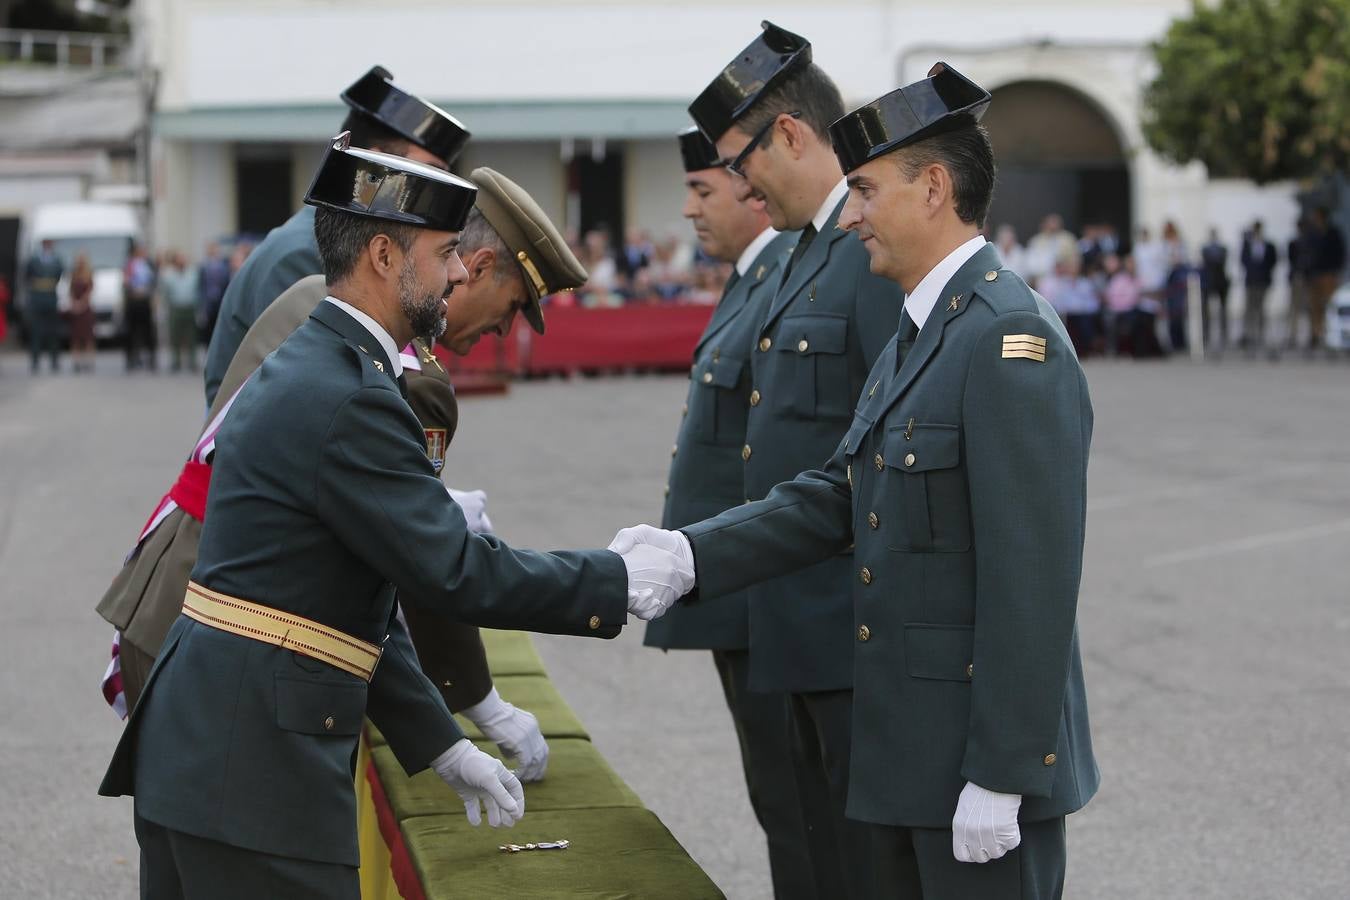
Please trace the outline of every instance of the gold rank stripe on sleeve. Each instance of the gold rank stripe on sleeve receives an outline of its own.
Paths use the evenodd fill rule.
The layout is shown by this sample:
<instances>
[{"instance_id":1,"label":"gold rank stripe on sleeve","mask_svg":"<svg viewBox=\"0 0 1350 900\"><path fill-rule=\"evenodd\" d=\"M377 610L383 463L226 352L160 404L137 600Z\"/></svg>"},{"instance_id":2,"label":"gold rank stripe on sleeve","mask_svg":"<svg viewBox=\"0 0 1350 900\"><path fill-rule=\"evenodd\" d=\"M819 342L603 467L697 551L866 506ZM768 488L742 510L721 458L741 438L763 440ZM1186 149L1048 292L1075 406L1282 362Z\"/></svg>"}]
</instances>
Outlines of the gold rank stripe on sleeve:
<instances>
[{"instance_id":1,"label":"gold rank stripe on sleeve","mask_svg":"<svg viewBox=\"0 0 1350 900\"><path fill-rule=\"evenodd\" d=\"M1029 334L1004 335L1002 346L1002 359L1028 359L1043 363L1046 358L1047 342L1045 338Z\"/></svg>"}]
</instances>

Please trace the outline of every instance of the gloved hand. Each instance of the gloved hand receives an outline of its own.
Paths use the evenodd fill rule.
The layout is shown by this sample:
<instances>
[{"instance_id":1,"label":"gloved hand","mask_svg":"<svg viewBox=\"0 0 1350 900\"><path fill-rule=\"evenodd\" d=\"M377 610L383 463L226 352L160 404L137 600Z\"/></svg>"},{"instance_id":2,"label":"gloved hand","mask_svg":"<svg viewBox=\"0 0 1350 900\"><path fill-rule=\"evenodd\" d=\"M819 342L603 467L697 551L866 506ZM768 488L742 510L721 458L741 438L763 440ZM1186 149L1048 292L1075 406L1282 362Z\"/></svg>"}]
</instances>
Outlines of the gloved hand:
<instances>
[{"instance_id":1,"label":"gloved hand","mask_svg":"<svg viewBox=\"0 0 1350 900\"><path fill-rule=\"evenodd\" d=\"M483 490L462 491L446 486L447 491L452 499L459 505L462 510L470 531L477 533L492 533L492 525L486 513L486 494Z\"/></svg>"},{"instance_id":2,"label":"gloved hand","mask_svg":"<svg viewBox=\"0 0 1350 900\"><path fill-rule=\"evenodd\" d=\"M468 820L475 827L481 823L480 801L487 812L488 823L493 827L512 827L524 814L525 805L523 789L519 780L499 761L475 747L465 738L458 741L431 763L431 767L463 800Z\"/></svg>"},{"instance_id":3,"label":"gloved hand","mask_svg":"<svg viewBox=\"0 0 1350 900\"><path fill-rule=\"evenodd\" d=\"M494 686L482 701L460 712L471 721L508 756L516 757L518 765L514 772L521 781L527 783L542 780L548 763L549 749L534 715L502 700Z\"/></svg>"},{"instance_id":4,"label":"gloved hand","mask_svg":"<svg viewBox=\"0 0 1350 900\"><path fill-rule=\"evenodd\" d=\"M989 791L969 781L960 795L953 821L953 850L956 861L982 863L1000 858L1020 844L1020 832L1018 814L1022 797L1018 794L1006 794Z\"/></svg>"},{"instance_id":5,"label":"gloved hand","mask_svg":"<svg viewBox=\"0 0 1350 900\"><path fill-rule=\"evenodd\" d=\"M608 548L622 557L629 575L629 612L644 621L658 618L680 597L692 590L695 580L692 550L684 535L676 531L666 531L643 525L620 531Z\"/></svg>"}]
</instances>

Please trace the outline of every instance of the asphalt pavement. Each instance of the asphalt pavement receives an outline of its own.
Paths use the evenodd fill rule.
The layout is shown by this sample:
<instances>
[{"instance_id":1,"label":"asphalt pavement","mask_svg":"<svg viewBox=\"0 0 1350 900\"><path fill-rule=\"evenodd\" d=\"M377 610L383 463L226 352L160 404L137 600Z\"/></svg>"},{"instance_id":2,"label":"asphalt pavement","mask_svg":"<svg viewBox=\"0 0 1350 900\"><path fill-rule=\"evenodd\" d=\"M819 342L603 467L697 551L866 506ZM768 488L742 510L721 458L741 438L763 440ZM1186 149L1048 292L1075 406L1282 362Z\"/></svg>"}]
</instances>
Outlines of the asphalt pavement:
<instances>
[{"instance_id":1,"label":"asphalt pavement","mask_svg":"<svg viewBox=\"0 0 1350 900\"><path fill-rule=\"evenodd\" d=\"M1094 741L1104 779L1098 798L1069 820L1068 898L1258 899L1350 897L1350 567L1350 363L1229 359L1218 362L1088 362L1097 423L1091 460L1087 555L1079 611ZM0 686L0 895L32 899L134 897L137 867L129 801L98 798L95 789L122 726L97 691L112 633L92 610L195 438L202 411L200 379L189 375L123 375L116 355L103 354L94 375L28 376L25 358L0 353ZM630 376L516 384L507 396L464 398L459 433L447 458L447 480L457 487L486 489L492 521L508 543L545 549L604 546L619 526L658 519L670 447L687 381L679 376ZM552 676L610 761L732 899L769 896L765 851L745 795L735 741L710 658L703 652L662 653L642 647L640 623L612 642L548 636L535 639Z\"/></svg>"}]
</instances>

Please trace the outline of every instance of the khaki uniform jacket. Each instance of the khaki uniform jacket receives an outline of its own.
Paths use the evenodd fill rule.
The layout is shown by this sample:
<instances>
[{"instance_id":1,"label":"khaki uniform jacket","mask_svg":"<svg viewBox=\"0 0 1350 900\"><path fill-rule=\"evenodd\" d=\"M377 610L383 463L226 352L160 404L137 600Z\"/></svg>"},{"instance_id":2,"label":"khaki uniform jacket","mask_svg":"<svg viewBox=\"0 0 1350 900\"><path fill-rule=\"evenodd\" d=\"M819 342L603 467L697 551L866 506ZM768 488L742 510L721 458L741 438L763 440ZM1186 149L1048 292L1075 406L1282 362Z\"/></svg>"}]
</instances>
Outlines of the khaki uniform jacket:
<instances>
[{"instance_id":1,"label":"khaki uniform jacket","mask_svg":"<svg viewBox=\"0 0 1350 900\"><path fill-rule=\"evenodd\" d=\"M255 851L350 866L359 863L352 765L363 718L369 715L407 770L414 773L448 744L423 732L458 727L421 669L395 612L395 590L400 602L484 626L613 638L626 621L628 576L621 557L608 551L537 552L514 550L491 536L473 535L427 459L424 430L403 398L390 362L368 332L334 304L321 303L241 391L217 438L211 489L193 579L204 587L308 618L362 640L384 644L384 654L370 682L288 650L216 630L180 615L167 638L99 791L107 795L135 794L138 815L165 827Z\"/></svg>"},{"instance_id":2,"label":"khaki uniform jacket","mask_svg":"<svg viewBox=\"0 0 1350 900\"><path fill-rule=\"evenodd\" d=\"M1086 472L1093 418L1086 381L1058 316L1018 276L1002 268L996 251L987 244L954 275L898 371L895 341L883 352L852 414L851 424L828 464L775 488L767 498L683 529L692 542L701 594L721 594L835 554L856 542L852 570L838 589L850 596L854 653L853 736L847 816L897 826L948 828L964 783L1023 796L1022 821L1038 821L1065 815L1088 803L1100 781L1091 742L1076 623L1085 524Z\"/></svg>"}]
</instances>

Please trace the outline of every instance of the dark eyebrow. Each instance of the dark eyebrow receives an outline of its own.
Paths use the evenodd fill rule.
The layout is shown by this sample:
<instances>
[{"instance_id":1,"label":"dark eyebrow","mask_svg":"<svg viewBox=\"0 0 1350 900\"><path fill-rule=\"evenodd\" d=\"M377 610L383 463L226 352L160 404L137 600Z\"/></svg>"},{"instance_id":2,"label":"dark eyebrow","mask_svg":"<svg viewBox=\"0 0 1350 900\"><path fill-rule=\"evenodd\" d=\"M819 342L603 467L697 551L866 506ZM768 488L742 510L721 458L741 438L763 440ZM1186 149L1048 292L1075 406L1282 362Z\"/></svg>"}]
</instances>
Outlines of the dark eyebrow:
<instances>
[{"instance_id":1,"label":"dark eyebrow","mask_svg":"<svg viewBox=\"0 0 1350 900\"><path fill-rule=\"evenodd\" d=\"M851 175L846 178L846 183L849 188L856 188L863 180L862 176L855 175Z\"/></svg>"},{"instance_id":2,"label":"dark eyebrow","mask_svg":"<svg viewBox=\"0 0 1350 900\"><path fill-rule=\"evenodd\" d=\"M446 241L438 248L438 252L448 250L457 249L461 241L460 236L456 235Z\"/></svg>"},{"instance_id":3,"label":"dark eyebrow","mask_svg":"<svg viewBox=\"0 0 1350 900\"><path fill-rule=\"evenodd\" d=\"M711 187L708 183L700 177L695 175L691 175L686 180L686 185L691 188L704 187Z\"/></svg>"}]
</instances>

